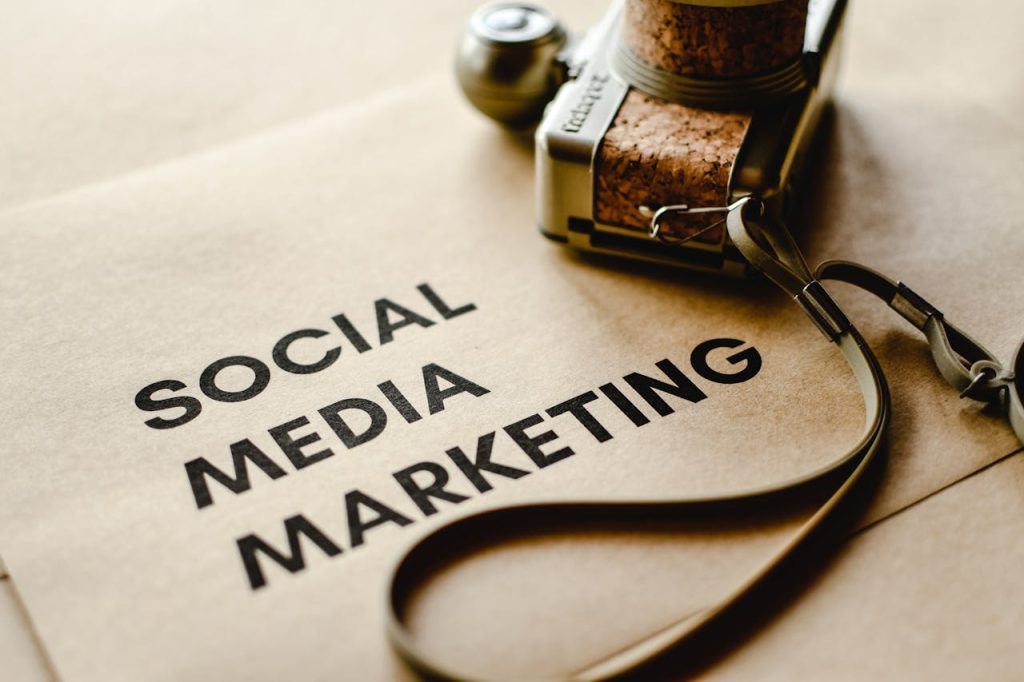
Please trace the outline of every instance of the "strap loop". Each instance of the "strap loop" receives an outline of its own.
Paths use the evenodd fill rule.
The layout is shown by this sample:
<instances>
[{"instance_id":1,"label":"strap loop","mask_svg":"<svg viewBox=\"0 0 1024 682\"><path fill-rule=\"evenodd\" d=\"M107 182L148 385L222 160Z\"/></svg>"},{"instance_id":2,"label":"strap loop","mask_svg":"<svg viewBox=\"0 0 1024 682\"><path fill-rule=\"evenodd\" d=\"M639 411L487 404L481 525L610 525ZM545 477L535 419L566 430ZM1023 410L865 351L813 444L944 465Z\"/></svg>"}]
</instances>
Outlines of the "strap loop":
<instances>
[{"instance_id":1,"label":"strap loop","mask_svg":"<svg viewBox=\"0 0 1024 682\"><path fill-rule=\"evenodd\" d=\"M837 260L822 263L815 272L818 278L842 281L874 294L926 335L935 365L945 380L964 397L985 402L1000 403L1004 400L1006 386L1012 381L1012 373L1006 371L993 354L955 325L947 321L939 310L905 284L894 281L874 270L854 262Z\"/></svg>"}]
</instances>

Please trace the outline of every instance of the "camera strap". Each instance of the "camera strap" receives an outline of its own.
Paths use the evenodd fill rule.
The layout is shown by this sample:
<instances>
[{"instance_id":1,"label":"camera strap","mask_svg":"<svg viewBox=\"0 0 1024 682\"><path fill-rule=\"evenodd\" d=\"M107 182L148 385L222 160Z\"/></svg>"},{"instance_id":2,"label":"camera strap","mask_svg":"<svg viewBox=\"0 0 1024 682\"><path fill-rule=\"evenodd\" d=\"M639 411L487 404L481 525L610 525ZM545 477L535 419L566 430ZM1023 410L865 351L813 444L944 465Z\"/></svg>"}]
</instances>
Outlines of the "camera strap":
<instances>
[{"instance_id":1,"label":"camera strap","mask_svg":"<svg viewBox=\"0 0 1024 682\"><path fill-rule=\"evenodd\" d=\"M692 209L682 205L665 207L651 214L651 236L672 243L672 239L659 233L660 222L668 213L727 212L726 222L731 240L753 267L767 276L801 305L820 329L830 338L849 323L836 304L820 285L823 280L841 281L873 294L922 332L927 340L935 366L947 383L959 392L961 397L999 405L1007 416L1019 440L1024 444L1024 410L1021 406L1024 392L1024 341L1018 349L1010 369L1005 368L992 353L957 326L949 322L937 308L904 283L895 281L868 267L851 261L837 260L824 262L811 274L789 231L780 225L769 226L764 217L763 204L747 196L728 207ZM691 235L675 242L684 243L697 235Z\"/></svg>"},{"instance_id":2,"label":"camera strap","mask_svg":"<svg viewBox=\"0 0 1024 682\"><path fill-rule=\"evenodd\" d=\"M765 217L763 203L749 196L721 209L666 207L669 212L718 211L725 212L729 237L749 263L789 294L844 356L860 388L866 412L864 430L855 446L823 467L799 477L756 489L704 498L608 501L567 501L501 507L454 520L423 537L401 558L392 575L388 603L389 636L396 651L415 671L428 679L467 682L472 679L420 648L406 623L414 593L434 574L471 550L485 548L496 536L516 528L526 533L556 524L644 522L701 519L749 514L787 502L799 495L825 491L827 499L765 563L716 604L683 619L597 663L560 678L576 682L606 680L634 671L669 651L676 652L747 602L800 549L806 546L847 503L876 458L890 420L891 399L882 369L865 341L822 285L821 280L843 281L873 293L925 333L940 374L965 397L1001 402L1009 408L1011 424L1024 443L1024 410L1021 406L1024 343L1015 359L1016 376L1003 368L989 352L957 327L947 322L940 312L906 286L858 264L844 261L826 262L812 274L786 227ZM652 216L652 236L657 236L658 220L666 214L665 209Z\"/></svg>"}]
</instances>

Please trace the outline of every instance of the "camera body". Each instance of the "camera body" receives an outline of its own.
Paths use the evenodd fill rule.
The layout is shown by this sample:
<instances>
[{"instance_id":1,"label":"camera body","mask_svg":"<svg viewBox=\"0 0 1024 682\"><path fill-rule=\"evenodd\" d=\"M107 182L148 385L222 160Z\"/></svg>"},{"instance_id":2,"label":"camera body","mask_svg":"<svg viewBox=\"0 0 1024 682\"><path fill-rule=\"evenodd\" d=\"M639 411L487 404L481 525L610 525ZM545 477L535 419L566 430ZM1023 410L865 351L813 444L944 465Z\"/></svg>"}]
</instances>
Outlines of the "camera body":
<instances>
[{"instance_id":1,"label":"camera body","mask_svg":"<svg viewBox=\"0 0 1024 682\"><path fill-rule=\"evenodd\" d=\"M483 7L473 19L477 26L486 25L488 12L505 11L507 20L517 13L539 12L542 22L533 21L535 34L548 24L544 47L554 58L532 64L547 69L545 78L532 74L533 88L522 88L521 66L537 48L529 41L494 40L488 47L492 58L466 68L466 54L480 51L473 34L464 38L458 62L460 84L479 109L507 124L522 125L530 114L512 120L495 114L492 102L532 101L534 111L544 111L535 132L537 217L540 231L548 238L578 249L739 276L749 274L749 267L729 241L719 214L679 214L664 223L660 240L650 237L651 212L670 204L696 208L723 207L751 194L764 202L767 211L784 221L801 186L810 145L835 79L845 0L810 0L800 54L765 73L722 77L673 73L646 63L624 37L626 4L615 2L602 22L579 40L571 39L545 10L517 2ZM481 106L477 82L500 86ZM493 63L511 54L518 68L493 68ZM506 28L526 23L521 18L497 23ZM631 3L667 2L671 0L627 0ZM702 5L701 0L682 0L682 4ZM554 94L542 109L536 103Z\"/></svg>"}]
</instances>

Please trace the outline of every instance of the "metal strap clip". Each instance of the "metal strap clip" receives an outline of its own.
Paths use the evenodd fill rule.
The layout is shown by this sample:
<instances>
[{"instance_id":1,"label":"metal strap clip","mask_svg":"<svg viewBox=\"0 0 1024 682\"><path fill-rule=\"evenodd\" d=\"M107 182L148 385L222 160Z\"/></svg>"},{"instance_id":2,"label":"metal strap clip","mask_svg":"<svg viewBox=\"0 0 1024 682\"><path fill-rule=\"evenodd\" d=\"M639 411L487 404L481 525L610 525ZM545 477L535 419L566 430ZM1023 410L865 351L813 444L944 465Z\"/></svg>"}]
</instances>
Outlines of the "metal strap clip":
<instances>
[{"instance_id":1,"label":"metal strap clip","mask_svg":"<svg viewBox=\"0 0 1024 682\"><path fill-rule=\"evenodd\" d=\"M818 280L813 280L807 284L801 292L794 297L815 324L828 340L834 342L851 327L851 323L828 292L824 288Z\"/></svg>"},{"instance_id":2,"label":"metal strap clip","mask_svg":"<svg viewBox=\"0 0 1024 682\"><path fill-rule=\"evenodd\" d=\"M993 400L993 396L1001 395L1005 389L1013 383L1015 378L1014 373L1006 369L997 362L986 360L979 360L971 365L969 371L971 380L967 387L960 393L960 398L968 398L987 402Z\"/></svg>"},{"instance_id":3,"label":"metal strap clip","mask_svg":"<svg viewBox=\"0 0 1024 682\"><path fill-rule=\"evenodd\" d=\"M942 313L925 299L902 282L896 282L896 292L888 305L917 328L922 330L930 317L942 318Z\"/></svg>"},{"instance_id":4,"label":"metal strap clip","mask_svg":"<svg viewBox=\"0 0 1024 682\"><path fill-rule=\"evenodd\" d=\"M747 202L750 197L745 197L727 206L691 207L685 204L669 205L656 208L646 205L641 205L636 208L643 217L650 218L649 236L665 243L676 245L682 245L695 239L726 222L725 217L709 225L692 234L682 237L673 237L661 232L661 224L667 216L675 214L700 214L721 213L726 214Z\"/></svg>"}]
</instances>

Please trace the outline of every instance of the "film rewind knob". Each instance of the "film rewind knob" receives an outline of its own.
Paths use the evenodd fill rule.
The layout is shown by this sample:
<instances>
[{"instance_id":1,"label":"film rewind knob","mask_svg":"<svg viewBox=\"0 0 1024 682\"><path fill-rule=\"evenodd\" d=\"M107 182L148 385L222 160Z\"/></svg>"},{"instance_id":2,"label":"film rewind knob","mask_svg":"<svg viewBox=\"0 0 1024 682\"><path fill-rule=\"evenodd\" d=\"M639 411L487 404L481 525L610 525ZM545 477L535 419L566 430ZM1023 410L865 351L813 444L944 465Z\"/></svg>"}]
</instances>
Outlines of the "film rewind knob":
<instances>
[{"instance_id":1,"label":"film rewind knob","mask_svg":"<svg viewBox=\"0 0 1024 682\"><path fill-rule=\"evenodd\" d=\"M473 14L458 46L456 60L456 74L460 87L467 98L479 111L502 124L514 128L529 126L539 121L545 107L565 79L564 69L557 56L567 42L567 33L557 18L548 10L532 3L514 2L500 2L482 7Z\"/></svg>"}]
</instances>

